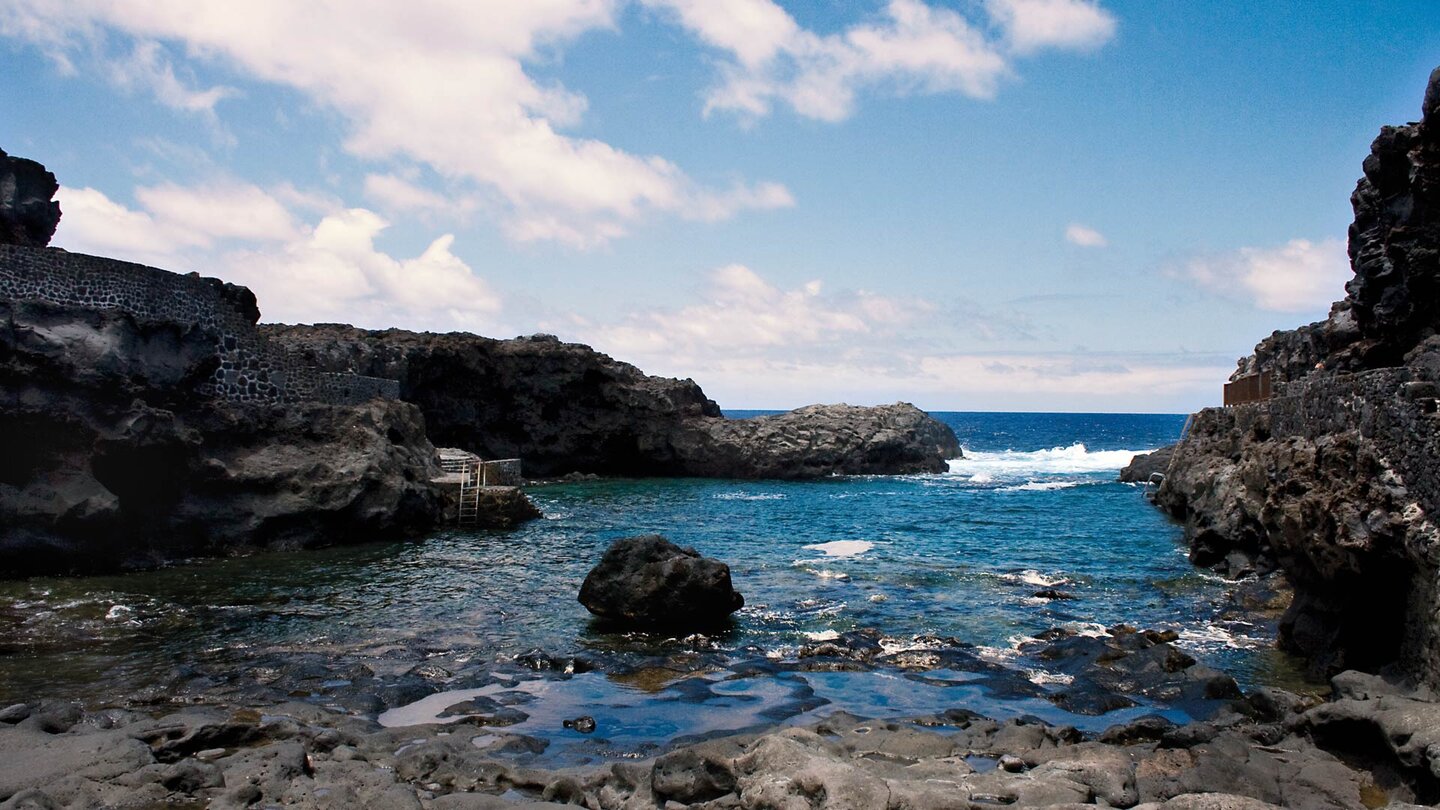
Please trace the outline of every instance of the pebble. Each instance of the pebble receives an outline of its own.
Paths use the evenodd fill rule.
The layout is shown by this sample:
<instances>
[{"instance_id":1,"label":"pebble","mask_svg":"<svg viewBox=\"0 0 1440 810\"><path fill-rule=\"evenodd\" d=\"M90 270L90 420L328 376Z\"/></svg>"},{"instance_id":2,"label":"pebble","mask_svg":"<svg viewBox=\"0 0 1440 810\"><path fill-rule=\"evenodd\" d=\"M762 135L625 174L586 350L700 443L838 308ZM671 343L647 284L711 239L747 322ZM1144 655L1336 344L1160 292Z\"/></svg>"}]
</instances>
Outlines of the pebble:
<instances>
[{"instance_id":1,"label":"pebble","mask_svg":"<svg viewBox=\"0 0 1440 810\"><path fill-rule=\"evenodd\" d=\"M201 762L208 762L220 759L226 755L228 749L222 748L213 748L199 751L193 757Z\"/></svg>"},{"instance_id":2,"label":"pebble","mask_svg":"<svg viewBox=\"0 0 1440 810\"><path fill-rule=\"evenodd\" d=\"M16 704L0 710L0 722L13 724L18 723L26 719L30 716L31 710L29 706L25 704Z\"/></svg>"},{"instance_id":3,"label":"pebble","mask_svg":"<svg viewBox=\"0 0 1440 810\"><path fill-rule=\"evenodd\" d=\"M1026 766L1024 761L1020 758L1013 755L1007 754L1001 756L998 761L998 767L1006 772L1015 773L1023 771Z\"/></svg>"}]
</instances>

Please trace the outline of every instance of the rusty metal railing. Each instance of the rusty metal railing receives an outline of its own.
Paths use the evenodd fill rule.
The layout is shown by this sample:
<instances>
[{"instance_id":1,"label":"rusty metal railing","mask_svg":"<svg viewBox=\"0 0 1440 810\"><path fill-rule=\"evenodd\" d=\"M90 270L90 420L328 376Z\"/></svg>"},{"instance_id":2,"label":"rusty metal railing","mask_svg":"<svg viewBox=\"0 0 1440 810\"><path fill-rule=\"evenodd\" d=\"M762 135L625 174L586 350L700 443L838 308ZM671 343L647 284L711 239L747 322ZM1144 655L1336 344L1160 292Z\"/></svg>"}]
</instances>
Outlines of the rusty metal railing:
<instances>
[{"instance_id":1,"label":"rusty metal railing","mask_svg":"<svg viewBox=\"0 0 1440 810\"><path fill-rule=\"evenodd\" d=\"M1243 377L1224 385L1224 406L1229 407L1268 400L1272 394L1272 380L1270 372L1261 372Z\"/></svg>"}]
</instances>

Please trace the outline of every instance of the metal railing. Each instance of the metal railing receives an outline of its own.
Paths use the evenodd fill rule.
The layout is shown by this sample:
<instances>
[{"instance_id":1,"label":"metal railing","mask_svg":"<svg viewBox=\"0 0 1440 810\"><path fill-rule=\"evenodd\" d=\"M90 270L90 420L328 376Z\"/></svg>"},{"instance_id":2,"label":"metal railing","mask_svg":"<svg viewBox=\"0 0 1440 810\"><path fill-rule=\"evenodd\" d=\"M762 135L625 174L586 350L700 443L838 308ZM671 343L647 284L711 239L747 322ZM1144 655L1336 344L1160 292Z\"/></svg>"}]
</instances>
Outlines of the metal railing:
<instances>
[{"instance_id":1,"label":"metal railing","mask_svg":"<svg viewBox=\"0 0 1440 810\"><path fill-rule=\"evenodd\" d=\"M1265 401L1271 398L1273 392L1271 372L1261 372L1242 377L1232 382L1225 384L1223 405L1227 407Z\"/></svg>"}]
</instances>

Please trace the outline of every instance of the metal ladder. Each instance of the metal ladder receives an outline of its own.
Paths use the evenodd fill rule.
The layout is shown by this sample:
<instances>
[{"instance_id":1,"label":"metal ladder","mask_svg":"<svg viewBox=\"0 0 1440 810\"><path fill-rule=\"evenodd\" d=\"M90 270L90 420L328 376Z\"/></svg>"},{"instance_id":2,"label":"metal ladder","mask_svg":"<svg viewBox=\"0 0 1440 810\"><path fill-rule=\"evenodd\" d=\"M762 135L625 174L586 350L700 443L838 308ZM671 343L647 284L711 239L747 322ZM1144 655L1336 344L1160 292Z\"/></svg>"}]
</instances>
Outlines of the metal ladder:
<instances>
[{"instance_id":1,"label":"metal ladder","mask_svg":"<svg viewBox=\"0 0 1440 810\"><path fill-rule=\"evenodd\" d=\"M473 525L478 521L479 497L482 485L478 479L480 470L484 467L482 463L471 460L466 462L462 468L457 513L457 523L461 525Z\"/></svg>"}]
</instances>

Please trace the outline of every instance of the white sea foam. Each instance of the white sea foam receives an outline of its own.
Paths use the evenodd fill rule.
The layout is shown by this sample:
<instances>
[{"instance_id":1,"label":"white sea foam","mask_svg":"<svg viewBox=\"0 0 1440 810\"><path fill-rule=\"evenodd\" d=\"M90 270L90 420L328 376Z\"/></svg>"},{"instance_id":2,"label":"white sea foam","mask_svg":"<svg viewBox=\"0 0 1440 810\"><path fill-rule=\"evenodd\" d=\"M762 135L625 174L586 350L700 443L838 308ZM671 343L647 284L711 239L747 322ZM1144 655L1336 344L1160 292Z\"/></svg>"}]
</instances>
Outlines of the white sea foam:
<instances>
[{"instance_id":1,"label":"white sea foam","mask_svg":"<svg viewBox=\"0 0 1440 810\"><path fill-rule=\"evenodd\" d=\"M803 635L810 640L818 642L837 640L841 636L836 630L824 630L820 631L804 632Z\"/></svg>"},{"instance_id":2,"label":"white sea foam","mask_svg":"<svg viewBox=\"0 0 1440 810\"><path fill-rule=\"evenodd\" d=\"M1037 476L1058 475L1070 475L1116 471L1127 465L1136 454L1150 452L1148 449L1091 451L1081 442L1067 446L1033 451L982 451L965 449L963 458L948 460L950 473L975 483L1027 481Z\"/></svg>"},{"instance_id":3,"label":"white sea foam","mask_svg":"<svg viewBox=\"0 0 1440 810\"><path fill-rule=\"evenodd\" d=\"M1182 645L1201 649L1223 647L1233 649L1253 649L1268 646L1269 642L1265 639L1249 636L1238 630L1216 624L1206 624L1198 627L1184 629L1179 632L1179 640Z\"/></svg>"},{"instance_id":4,"label":"white sea foam","mask_svg":"<svg viewBox=\"0 0 1440 810\"><path fill-rule=\"evenodd\" d=\"M1050 684L1067 685L1071 684L1075 680L1073 676L1063 673L1056 673L1038 669L1027 669L1025 671L1028 679L1032 682L1038 685L1046 685Z\"/></svg>"},{"instance_id":5,"label":"white sea foam","mask_svg":"<svg viewBox=\"0 0 1440 810\"><path fill-rule=\"evenodd\" d=\"M1082 485L1080 481L1031 481L1024 484L1002 487L998 491L1010 492L1021 491L1049 491L1072 488Z\"/></svg>"},{"instance_id":6,"label":"white sea foam","mask_svg":"<svg viewBox=\"0 0 1440 810\"><path fill-rule=\"evenodd\" d=\"M736 492L715 493L712 498L720 500L759 501L782 500L788 496L781 493L758 493Z\"/></svg>"},{"instance_id":7,"label":"white sea foam","mask_svg":"<svg viewBox=\"0 0 1440 810\"><path fill-rule=\"evenodd\" d=\"M1053 587L1070 583L1071 579L1059 574L1048 574L1032 569L1027 569L1018 572L999 574L998 577L1004 581L1040 587Z\"/></svg>"},{"instance_id":8,"label":"white sea foam","mask_svg":"<svg viewBox=\"0 0 1440 810\"><path fill-rule=\"evenodd\" d=\"M852 557L861 555L873 548L874 542L859 540L838 540L824 543L803 546L804 549L819 551L827 557L838 558Z\"/></svg>"}]
</instances>

